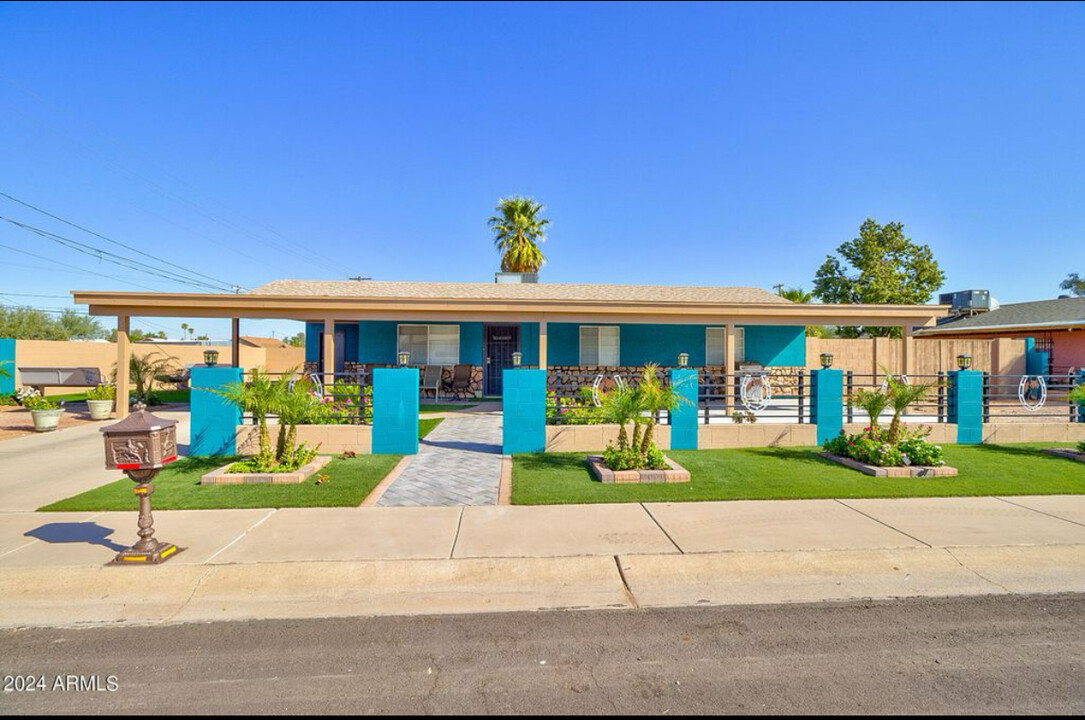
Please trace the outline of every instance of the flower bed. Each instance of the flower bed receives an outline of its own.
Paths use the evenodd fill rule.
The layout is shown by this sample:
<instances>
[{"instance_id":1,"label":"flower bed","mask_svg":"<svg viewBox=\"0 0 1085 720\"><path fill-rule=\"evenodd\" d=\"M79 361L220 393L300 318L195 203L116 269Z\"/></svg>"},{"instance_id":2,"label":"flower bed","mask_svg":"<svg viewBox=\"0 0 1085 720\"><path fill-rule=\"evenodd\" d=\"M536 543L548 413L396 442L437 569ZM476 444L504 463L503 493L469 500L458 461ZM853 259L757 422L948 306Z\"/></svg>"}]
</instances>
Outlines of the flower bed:
<instances>
[{"instance_id":1,"label":"flower bed","mask_svg":"<svg viewBox=\"0 0 1085 720\"><path fill-rule=\"evenodd\" d=\"M941 476L950 477L958 475L957 469L946 465L932 466L917 465L899 466L878 466L862 462L849 457L840 456L827 452L821 452L821 456L850 468L857 470L867 475L879 477L936 477Z\"/></svg>"},{"instance_id":2,"label":"flower bed","mask_svg":"<svg viewBox=\"0 0 1085 720\"><path fill-rule=\"evenodd\" d=\"M608 467L602 456L594 455L588 456L587 462L592 472L599 481L606 484L641 483L673 483L688 482L692 479L689 471L669 458L660 454L661 459L660 466L654 469L639 469L613 470Z\"/></svg>"},{"instance_id":3,"label":"flower bed","mask_svg":"<svg viewBox=\"0 0 1085 720\"><path fill-rule=\"evenodd\" d=\"M823 449L830 454L855 460L861 463L878 467L905 467L913 465L933 467L944 465L943 452L941 446L928 441L932 428L928 426L920 426L914 431L902 426L899 432L899 436L895 443L890 440L890 431L877 426L868 426L860 433L850 434L842 430L840 435L825 442Z\"/></svg>"},{"instance_id":4,"label":"flower bed","mask_svg":"<svg viewBox=\"0 0 1085 720\"><path fill-rule=\"evenodd\" d=\"M273 484L277 485L294 484L301 484L310 476L330 462L332 458L328 456L315 456L308 462L290 471L282 471L279 467L271 472L259 472L247 462L233 463L219 468L201 477L200 485L209 485Z\"/></svg>"}]
</instances>

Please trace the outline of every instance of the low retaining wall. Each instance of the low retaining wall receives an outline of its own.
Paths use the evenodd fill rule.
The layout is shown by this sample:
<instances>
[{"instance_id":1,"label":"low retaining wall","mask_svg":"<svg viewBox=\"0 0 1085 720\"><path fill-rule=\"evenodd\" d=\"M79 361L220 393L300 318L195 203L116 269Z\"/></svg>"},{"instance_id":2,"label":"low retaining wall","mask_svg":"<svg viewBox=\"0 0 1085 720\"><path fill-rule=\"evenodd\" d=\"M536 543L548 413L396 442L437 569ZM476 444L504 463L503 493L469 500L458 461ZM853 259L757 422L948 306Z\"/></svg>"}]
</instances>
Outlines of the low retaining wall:
<instances>
[{"instance_id":1,"label":"low retaining wall","mask_svg":"<svg viewBox=\"0 0 1085 720\"><path fill-rule=\"evenodd\" d=\"M320 445L320 454L339 454L345 451L352 451L358 454L371 454L371 425L298 425L297 430L297 441L311 446ZM259 447L257 425L241 425L236 427L236 450L239 455L256 455ZM273 446L278 436L279 425L268 425Z\"/></svg>"},{"instance_id":2,"label":"low retaining wall","mask_svg":"<svg viewBox=\"0 0 1085 720\"><path fill-rule=\"evenodd\" d=\"M753 447L817 446L816 425L810 424L755 423L751 424L698 425L698 449L719 449ZM1002 423L983 425L983 443L1074 442L1085 440L1085 423ZM547 426L546 452L582 452L603 450L609 442L616 443L618 425ZM930 441L940 444L957 444L957 427L954 423L931 424ZM663 450L670 450L670 426L657 426L655 430L656 444ZM865 428L865 423L845 424L845 430L850 433L859 433ZM915 429L920 424L906 424L910 428Z\"/></svg>"},{"instance_id":3,"label":"low retaining wall","mask_svg":"<svg viewBox=\"0 0 1085 720\"><path fill-rule=\"evenodd\" d=\"M603 451L609 443L617 445L618 424L596 424L594 425L573 425L559 426L547 425L545 452L568 452ZM670 450L670 427L657 425L653 431L654 442L662 450ZM627 432L631 433L631 426L627 426Z\"/></svg>"}]
</instances>

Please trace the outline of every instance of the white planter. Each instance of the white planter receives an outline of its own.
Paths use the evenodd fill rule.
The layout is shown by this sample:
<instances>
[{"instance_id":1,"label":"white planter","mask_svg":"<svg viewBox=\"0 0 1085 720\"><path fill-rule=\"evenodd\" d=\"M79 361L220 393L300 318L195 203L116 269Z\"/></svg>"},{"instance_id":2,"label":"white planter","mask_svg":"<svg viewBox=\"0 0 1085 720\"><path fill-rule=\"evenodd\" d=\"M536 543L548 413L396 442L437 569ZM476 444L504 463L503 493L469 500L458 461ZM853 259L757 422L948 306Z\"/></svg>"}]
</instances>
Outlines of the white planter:
<instances>
[{"instance_id":1,"label":"white planter","mask_svg":"<svg viewBox=\"0 0 1085 720\"><path fill-rule=\"evenodd\" d=\"M63 408L48 410L31 410L35 429L38 432L46 432L56 430L60 419L64 411Z\"/></svg>"},{"instance_id":2,"label":"white planter","mask_svg":"<svg viewBox=\"0 0 1085 720\"><path fill-rule=\"evenodd\" d=\"M114 402L113 400L87 400L88 409L92 420L106 420L110 419L111 414Z\"/></svg>"}]
</instances>

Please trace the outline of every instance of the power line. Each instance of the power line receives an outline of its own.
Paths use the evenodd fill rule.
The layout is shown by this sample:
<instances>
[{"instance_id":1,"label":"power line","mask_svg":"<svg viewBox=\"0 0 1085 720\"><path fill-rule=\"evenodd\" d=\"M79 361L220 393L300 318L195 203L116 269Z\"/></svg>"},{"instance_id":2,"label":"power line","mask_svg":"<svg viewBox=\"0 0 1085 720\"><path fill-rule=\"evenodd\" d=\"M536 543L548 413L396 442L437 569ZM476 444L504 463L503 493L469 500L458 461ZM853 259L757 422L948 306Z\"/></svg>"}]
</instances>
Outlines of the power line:
<instances>
[{"instance_id":1,"label":"power line","mask_svg":"<svg viewBox=\"0 0 1085 720\"><path fill-rule=\"evenodd\" d=\"M115 281L118 281L115 276L105 274L79 268L76 266L41 255L8 245L0 243L0 247L32 257L49 262L53 263L62 267L70 268L69 272L76 272L80 274L87 274L105 278ZM125 284L155 292L156 289L151 287L130 281L124 280L120 280Z\"/></svg>"},{"instance_id":2,"label":"power line","mask_svg":"<svg viewBox=\"0 0 1085 720\"><path fill-rule=\"evenodd\" d=\"M197 271L191 270L171 261L158 257L127 244L113 239L24 201L4 192L0 192L1 196L72 227L111 243L137 253L146 257L178 269L190 275L204 278L226 287L233 289L234 284L213 277Z\"/></svg>"},{"instance_id":3,"label":"power line","mask_svg":"<svg viewBox=\"0 0 1085 720\"><path fill-rule=\"evenodd\" d=\"M223 288L202 281L185 278L174 274L167 274L146 263L128 258L118 254L30 225L0 215L0 219L20 228L92 257L135 271L159 277L186 285L223 292Z\"/></svg>"}]
</instances>

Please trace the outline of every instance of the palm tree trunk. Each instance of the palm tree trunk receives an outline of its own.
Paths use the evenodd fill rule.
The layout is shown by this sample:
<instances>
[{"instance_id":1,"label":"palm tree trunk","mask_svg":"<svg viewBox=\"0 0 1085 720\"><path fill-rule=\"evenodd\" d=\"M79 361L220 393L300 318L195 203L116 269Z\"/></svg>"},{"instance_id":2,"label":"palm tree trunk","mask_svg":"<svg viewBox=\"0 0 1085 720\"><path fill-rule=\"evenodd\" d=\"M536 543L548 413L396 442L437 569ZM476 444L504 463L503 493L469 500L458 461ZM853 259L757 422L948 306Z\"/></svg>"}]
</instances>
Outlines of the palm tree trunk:
<instances>
[{"instance_id":1,"label":"palm tree trunk","mask_svg":"<svg viewBox=\"0 0 1085 720\"><path fill-rule=\"evenodd\" d=\"M890 425L888 436L888 442L891 444L896 445L899 439L901 424L901 413L897 411L894 415Z\"/></svg>"},{"instance_id":2,"label":"palm tree trunk","mask_svg":"<svg viewBox=\"0 0 1085 720\"><path fill-rule=\"evenodd\" d=\"M646 424L643 436L641 441L640 454L645 457L647 454L653 443L653 434L655 422L654 418L650 417Z\"/></svg>"},{"instance_id":3,"label":"palm tree trunk","mask_svg":"<svg viewBox=\"0 0 1085 720\"><path fill-rule=\"evenodd\" d=\"M287 426L281 424L278 433L275 456L277 461L281 463L284 461L287 450Z\"/></svg>"},{"instance_id":4,"label":"palm tree trunk","mask_svg":"<svg viewBox=\"0 0 1085 720\"><path fill-rule=\"evenodd\" d=\"M282 461L292 466L295 458L296 446L297 428L295 424L290 424L286 440L285 459Z\"/></svg>"},{"instance_id":5,"label":"palm tree trunk","mask_svg":"<svg viewBox=\"0 0 1085 720\"><path fill-rule=\"evenodd\" d=\"M620 424L618 434L618 449L621 451L625 451L628 447L628 435L624 424Z\"/></svg>"},{"instance_id":6,"label":"palm tree trunk","mask_svg":"<svg viewBox=\"0 0 1085 720\"><path fill-rule=\"evenodd\" d=\"M640 447L641 425L639 421L634 421L634 429L631 444L631 448L636 452L640 453Z\"/></svg>"}]
</instances>

